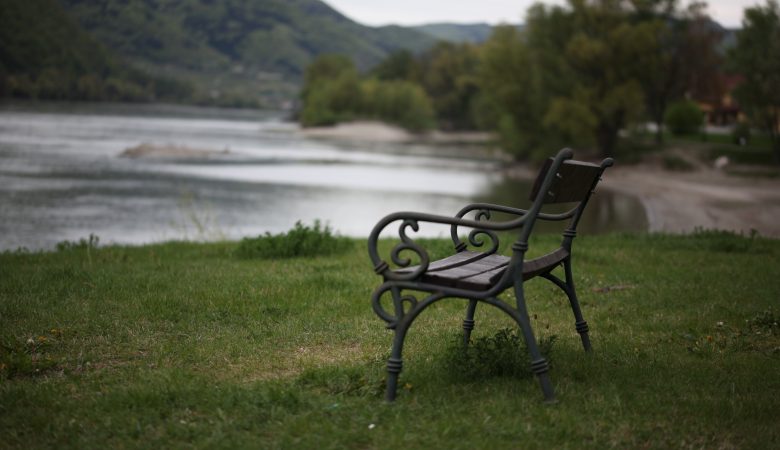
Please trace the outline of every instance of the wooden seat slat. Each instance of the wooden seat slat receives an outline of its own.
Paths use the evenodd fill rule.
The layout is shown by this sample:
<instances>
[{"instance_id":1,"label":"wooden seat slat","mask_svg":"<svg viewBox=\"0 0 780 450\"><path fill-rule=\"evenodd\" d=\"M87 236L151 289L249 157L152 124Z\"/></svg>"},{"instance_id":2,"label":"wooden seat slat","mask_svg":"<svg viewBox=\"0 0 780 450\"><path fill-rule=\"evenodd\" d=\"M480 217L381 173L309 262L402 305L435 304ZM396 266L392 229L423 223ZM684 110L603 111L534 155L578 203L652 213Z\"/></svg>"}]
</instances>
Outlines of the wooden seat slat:
<instances>
[{"instance_id":1,"label":"wooden seat slat","mask_svg":"<svg viewBox=\"0 0 780 450\"><path fill-rule=\"evenodd\" d=\"M486 290L493 286L499 281L510 261L509 257L501 255L485 255L479 259L464 265L445 269L440 268L483 255L477 252L470 251L461 253L430 263L428 271L421 276L421 281L430 284L468 289ZM550 253L533 259L528 260L523 263L523 279L527 280L546 272L558 265L569 256L569 252L561 247ZM410 273L419 267L415 266L398 271L402 273ZM435 267L439 270L430 270Z\"/></svg>"}]
</instances>

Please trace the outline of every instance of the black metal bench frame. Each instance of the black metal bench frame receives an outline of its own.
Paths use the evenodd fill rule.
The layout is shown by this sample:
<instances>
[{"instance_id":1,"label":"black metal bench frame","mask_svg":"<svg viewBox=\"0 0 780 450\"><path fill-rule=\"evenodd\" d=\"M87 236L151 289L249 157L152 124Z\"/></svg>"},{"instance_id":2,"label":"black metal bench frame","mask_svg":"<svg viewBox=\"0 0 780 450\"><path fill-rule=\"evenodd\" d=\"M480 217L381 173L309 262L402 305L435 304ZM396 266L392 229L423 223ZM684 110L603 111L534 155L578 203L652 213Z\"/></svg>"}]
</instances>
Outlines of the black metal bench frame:
<instances>
[{"instance_id":1,"label":"black metal bench frame","mask_svg":"<svg viewBox=\"0 0 780 450\"><path fill-rule=\"evenodd\" d=\"M464 345L468 345L474 325L474 314L478 301L490 304L505 312L517 322L521 329L531 357L531 368L538 378L545 401L554 400L554 391L548 376L549 367L547 361L540 352L531 326L522 283L537 276L547 279L564 291L568 298L575 318L575 329L579 333L585 352L591 349L587 323L582 316L572 276L572 242L576 234L576 228L586 205L605 169L613 164L611 157L603 160L600 165L571 160L573 154L570 149L564 149L546 162L535 182L531 197L533 203L528 210L493 204L477 203L466 206L454 217L412 212L396 212L381 219L373 229L368 242L368 249L376 273L383 277L383 283L372 293L372 305L375 312L395 332L391 355L387 363L388 374L386 400L395 400L399 375L402 370L402 349L407 332L416 317L427 307L444 298L463 298L469 301L463 323ZM426 250L409 236L409 230L418 231L420 222L449 225L456 254L432 263ZM525 260L529 237L537 219L552 221L570 220L559 248L541 257ZM379 256L377 243L381 233L393 222L400 222L398 230L400 242L391 249L390 256L394 268ZM498 255L499 239L495 231L519 230L519 238L512 244L512 257ZM541 213L544 204L577 202L568 212L556 214ZM512 287L516 300L516 308L498 298L499 294ZM503 221L491 221L491 212L500 212L518 217ZM551 273L559 265L564 266L564 280ZM401 255L411 251L420 262L413 267L411 259ZM465 243L458 234L462 228L471 229ZM389 292L391 312L384 307L383 300ZM424 292L428 295L420 300L412 293L404 291ZM489 243L490 248L480 251L469 250L469 246L477 249ZM474 215L473 219L464 218L470 213Z\"/></svg>"}]
</instances>

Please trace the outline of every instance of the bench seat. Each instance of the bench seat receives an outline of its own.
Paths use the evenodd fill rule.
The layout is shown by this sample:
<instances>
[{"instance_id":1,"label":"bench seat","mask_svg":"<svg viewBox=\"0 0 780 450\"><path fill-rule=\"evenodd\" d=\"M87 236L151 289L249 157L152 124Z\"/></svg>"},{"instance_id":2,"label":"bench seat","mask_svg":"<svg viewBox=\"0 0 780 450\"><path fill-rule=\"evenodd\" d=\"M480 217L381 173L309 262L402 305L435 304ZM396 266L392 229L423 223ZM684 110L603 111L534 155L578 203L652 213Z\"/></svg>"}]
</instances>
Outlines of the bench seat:
<instances>
[{"instance_id":1,"label":"bench seat","mask_svg":"<svg viewBox=\"0 0 780 450\"><path fill-rule=\"evenodd\" d=\"M436 285L475 290L486 290L496 285L500 280L509 264L511 258L506 256L494 254L487 255L483 253L471 251L464 251L442 259L431 262L427 271L419 277L420 282ZM559 248L549 254L525 261L523 265L523 279L528 280L540 274L548 272L561 263L569 256L569 252L563 248ZM418 265L400 270L399 273L410 273L418 269Z\"/></svg>"}]
</instances>

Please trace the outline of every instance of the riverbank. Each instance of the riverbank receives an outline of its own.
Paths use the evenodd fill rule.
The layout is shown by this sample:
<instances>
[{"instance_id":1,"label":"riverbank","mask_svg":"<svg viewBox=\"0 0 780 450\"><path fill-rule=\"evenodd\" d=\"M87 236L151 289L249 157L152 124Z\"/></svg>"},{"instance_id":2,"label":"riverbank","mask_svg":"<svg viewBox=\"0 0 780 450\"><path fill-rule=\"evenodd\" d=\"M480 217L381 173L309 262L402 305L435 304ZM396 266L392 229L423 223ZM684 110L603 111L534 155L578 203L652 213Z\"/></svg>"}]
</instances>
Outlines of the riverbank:
<instances>
[{"instance_id":1,"label":"riverbank","mask_svg":"<svg viewBox=\"0 0 780 450\"><path fill-rule=\"evenodd\" d=\"M355 142L394 143L449 144L489 144L493 139L493 134L484 132L444 132L435 130L424 133L412 133L402 128L377 121L354 121L356 122L342 123L327 127L310 127L301 129L302 135L308 138L337 140Z\"/></svg>"},{"instance_id":2,"label":"riverbank","mask_svg":"<svg viewBox=\"0 0 780 450\"><path fill-rule=\"evenodd\" d=\"M720 170L700 167L691 172L678 172L666 170L652 163L644 163L637 165L613 168L604 177L603 188L634 196L641 201L647 214L649 231L654 232L689 233L697 228L729 230L749 234L754 230L764 236L780 238L780 180L774 179L730 175Z\"/></svg>"},{"instance_id":3,"label":"riverbank","mask_svg":"<svg viewBox=\"0 0 780 450\"><path fill-rule=\"evenodd\" d=\"M618 164L606 173L601 188L633 196L641 201L646 211L649 232L689 233L698 228L728 230L750 234L752 229L765 236L780 238L780 180L765 177L732 175L699 162L692 164L693 171L685 172L668 170L658 161L649 160L639 164L630 165ZM302 130L303 135L310 138L343 140L361 142L400 143L433 143L447 145L459 143L486 144L491 143L491 135L487 133L448 133L436 132L420 135L410 133L400 128L376 122L353 122L330 127L307 128ZM505 172L510 176L521 179L532 179L536 173L525 165L516 165ZM671 149L671 153L684 153L685 149Z\"/></svg>"}]
</instances>

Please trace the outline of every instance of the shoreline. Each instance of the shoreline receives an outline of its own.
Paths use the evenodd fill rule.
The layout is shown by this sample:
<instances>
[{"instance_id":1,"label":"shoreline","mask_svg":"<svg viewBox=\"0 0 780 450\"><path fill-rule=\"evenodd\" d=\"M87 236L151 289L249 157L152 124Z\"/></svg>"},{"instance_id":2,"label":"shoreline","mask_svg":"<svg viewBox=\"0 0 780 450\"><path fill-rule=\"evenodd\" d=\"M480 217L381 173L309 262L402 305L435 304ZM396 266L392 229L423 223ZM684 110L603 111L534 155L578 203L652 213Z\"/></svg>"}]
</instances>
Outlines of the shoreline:
<instances>
[{"instance_id":1,"label":"shoreline","mask_svg":"<svg viewBox=\"0 0 780 450\"><path fill-rule=\"evenodd\" d=\"M760 236L780 238L780 180L772 179L750 178L726 174L718 170L707 168L701 168L692 172L673 172L646 163L635 166L615 167L606 172L601 187L637 198L644 207L648 222L648 232L690 233L698 229L711 229L726 230L749 235L755 230Z\"/></svg>"},{"instance_id":2,"label":"shoreline","mask_svg":"<svg viewBox=\"0 0 780 450\"><path fill-rule=\"evenodd\" d=\"M648 223L647 232L690 233L698 229L716 229L732 231L749 235L754 230L762 236L780 238L780 180L767 178L732 175L700 163L690 173L666 170L657 162L645 162L634 165L620 165L619 160L615 167L608 169L600 186L605 189L634 197L643 205ZM301 132L305 137L317 139L330 139L357 142L392 143L418 143L451 145L462 144L489 144L493 140L489 133L444 133L438 131L417 135L397 127L374 121L358 121L329 127L302 128ZM536 171L528 167L515 165L503 170L508 176L532 180Z\"/></svg>"}]
</instances>

